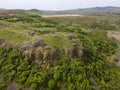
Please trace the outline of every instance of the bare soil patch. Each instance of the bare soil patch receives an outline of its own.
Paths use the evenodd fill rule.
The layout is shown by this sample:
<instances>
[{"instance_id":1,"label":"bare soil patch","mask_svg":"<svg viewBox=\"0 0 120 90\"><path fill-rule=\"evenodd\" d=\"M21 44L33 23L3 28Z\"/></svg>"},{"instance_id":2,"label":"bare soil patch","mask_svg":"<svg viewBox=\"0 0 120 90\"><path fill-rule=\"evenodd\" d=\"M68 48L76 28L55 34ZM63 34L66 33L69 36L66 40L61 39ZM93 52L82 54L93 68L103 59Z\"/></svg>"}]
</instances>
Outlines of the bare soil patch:
<instances>
[{"instance_id":1,"label":"bare soil patch","mask_svg":"<svg viewBox=\"0 0 120 90\"><path fill-rule=\"evenodd\" d=\"M114 38L115 39L120 42L120 31L108 31L107 35L108 33L108 37Z\"/></svg>"}]
</instances>

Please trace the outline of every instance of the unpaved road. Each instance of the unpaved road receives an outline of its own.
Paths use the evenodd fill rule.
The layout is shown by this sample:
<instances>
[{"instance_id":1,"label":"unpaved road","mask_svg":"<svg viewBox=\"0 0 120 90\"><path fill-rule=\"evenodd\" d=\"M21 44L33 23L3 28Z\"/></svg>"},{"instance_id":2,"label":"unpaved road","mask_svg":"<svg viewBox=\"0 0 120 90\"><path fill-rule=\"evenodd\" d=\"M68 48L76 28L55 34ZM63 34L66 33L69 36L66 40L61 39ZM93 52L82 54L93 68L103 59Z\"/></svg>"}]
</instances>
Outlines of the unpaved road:
<instances>
[{"instance_id":1,"label":"unpaved road","mask_svg":"<svg viewBox=\"0 0 120 90\"><path fill-rule=\"evenodd\" d=\"M120 31L108 31L107 35L108 33L108 37L111 37L115 39L120 42Z\"/></svg>"}]
</instances>

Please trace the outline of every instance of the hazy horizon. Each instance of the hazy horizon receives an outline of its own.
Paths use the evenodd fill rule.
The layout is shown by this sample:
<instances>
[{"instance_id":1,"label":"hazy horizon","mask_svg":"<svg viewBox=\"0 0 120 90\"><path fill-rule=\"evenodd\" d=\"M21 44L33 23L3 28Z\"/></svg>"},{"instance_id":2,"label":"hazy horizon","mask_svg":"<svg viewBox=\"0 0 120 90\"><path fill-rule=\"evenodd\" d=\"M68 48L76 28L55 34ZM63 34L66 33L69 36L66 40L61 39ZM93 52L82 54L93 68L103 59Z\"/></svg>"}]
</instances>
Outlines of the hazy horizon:
<instances>
[{"instance_id":1,"label":"hazy horizon","mask_svg":"<svg viewBox=\"0 0 120 90\"><path fill-rule=\"evenodd\" d=\"M27 9L25 10L32 9L47 10L65 10L72 9L83 8L98 7L102 7L111 6L120 7L120 0L97 0L99 1L93 0L88 0L90 1L86 0L82 1L76 0L72 1L68 0L63 1L65 0L51 0L53 1L49 0L42 1L36 0L37 1L29 0L25 0L27 1L21 0L18 1L14 0L1 0L0 3L0 8L11 9Z\"/></svg>"}]
</instances>

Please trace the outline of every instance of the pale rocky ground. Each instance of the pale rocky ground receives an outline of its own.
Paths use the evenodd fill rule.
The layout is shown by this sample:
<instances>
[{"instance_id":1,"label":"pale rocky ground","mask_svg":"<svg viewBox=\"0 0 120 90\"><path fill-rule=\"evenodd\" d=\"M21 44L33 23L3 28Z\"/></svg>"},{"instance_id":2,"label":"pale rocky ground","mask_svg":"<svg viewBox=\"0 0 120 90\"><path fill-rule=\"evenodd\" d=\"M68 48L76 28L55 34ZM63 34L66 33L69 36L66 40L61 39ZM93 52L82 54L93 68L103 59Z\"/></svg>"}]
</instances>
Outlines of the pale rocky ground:
<instances>
[{"instance_id":1,"label":"pale rocky ground","mask_svg":"<svg viewBox=\"0 0 120 90\"><path fill-rule=\"evenodd\" d=\"M120 42L120 31L108 31L107 35L108 33L108 37L114 38L116 40ZM120 53L118 52L117 51L118 62L116 63L119 67L120 65L120 54L119 56Z\"/></svg>"},{"instance_id":2,"label":"pale rocky ground","mask_svg":"<svg viewBox=\"0 0 120 90\"><path fill-rule=\"evenodd\" d=\"M119 41L120 43L120 31L108 31L108 37L111 37Z\"/></svg>"}]
</instances>

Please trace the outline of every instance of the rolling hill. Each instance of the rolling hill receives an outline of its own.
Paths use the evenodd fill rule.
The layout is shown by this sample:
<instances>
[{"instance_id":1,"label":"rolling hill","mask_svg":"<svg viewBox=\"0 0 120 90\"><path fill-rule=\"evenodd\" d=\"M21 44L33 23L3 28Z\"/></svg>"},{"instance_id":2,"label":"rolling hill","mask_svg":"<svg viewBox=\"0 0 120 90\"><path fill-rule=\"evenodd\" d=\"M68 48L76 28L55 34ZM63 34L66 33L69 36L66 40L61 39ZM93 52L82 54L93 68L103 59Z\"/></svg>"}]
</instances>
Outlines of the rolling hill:
<instances>
[{"instance_id":1,"label":"rolling hill","mask_svg":"<svg viewBox=\"0 0 120 90\"><path fill-rule=\"evenodd\" d=\"M39 10L39 9L30 9L30 10L25 10L26 12L35 12L35 13L53 13L53 14L64 14L64 13L78 13L79 14L79 13L89 13L90 11L91 13L96 13L96 12L99 13L100 12L101 13L102 12L102 13L120 13L120 7L106 6L106 7L92 7L92 8L82 8L82 9L69 9L69 10L61 10L61 11L51 11L51 10ZM7 9L0 8L0 11L7 10ZM19 10L19 9L11 9L13 11L14 10L16 11L16 10ZM20 9L21 10L21 9ZM23 11L23 10L22 11Z\"/></svg>"},{"instance_id":2,"label":"rolling hill","mask_svg":"<svg viewBox=\"0 0 120 90\"><path fill-rule=\"evenodd\" d=\"M111 13L120 13L120 7L115 7L109 6L107 7L95 7L91 8L77 9L69 10L61 11L59 12L72 13L79 13L92 12L98 12Z\"/></svg>"}]
</instances>

